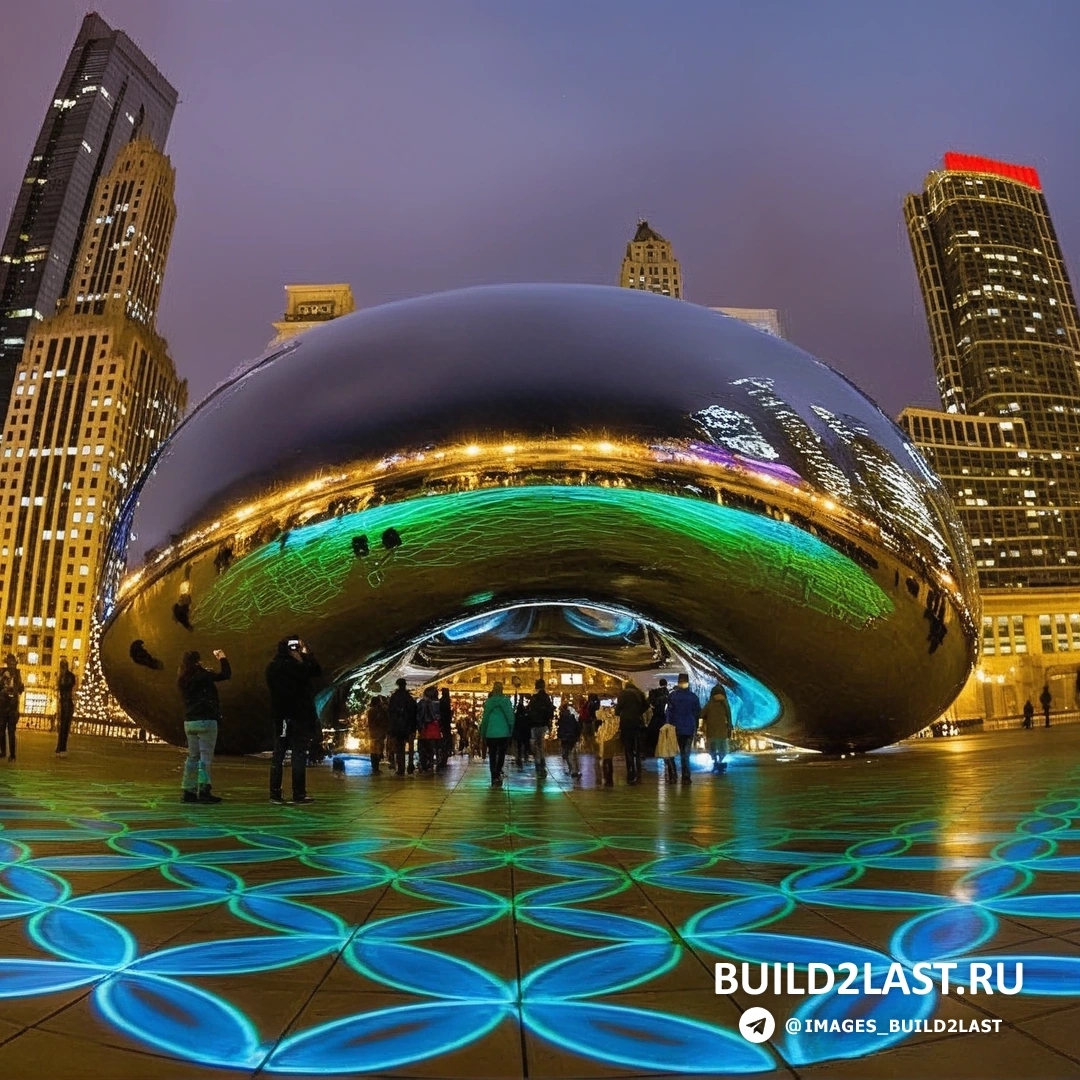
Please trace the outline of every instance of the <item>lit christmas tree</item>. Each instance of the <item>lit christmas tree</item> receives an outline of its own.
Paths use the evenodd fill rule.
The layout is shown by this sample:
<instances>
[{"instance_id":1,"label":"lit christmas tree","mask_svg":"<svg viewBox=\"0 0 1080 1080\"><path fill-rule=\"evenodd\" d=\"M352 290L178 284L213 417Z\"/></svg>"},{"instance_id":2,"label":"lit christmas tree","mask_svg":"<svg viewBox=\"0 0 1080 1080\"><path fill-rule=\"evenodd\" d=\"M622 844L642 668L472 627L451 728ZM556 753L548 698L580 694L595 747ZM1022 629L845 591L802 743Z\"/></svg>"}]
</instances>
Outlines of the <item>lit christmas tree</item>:
<instances>
[{"instance_id":1,"label":"lit christmas tree","mask_svg":"<svg viewBox=\"0 0 1080 1080\"><path fill-rule=\"evenodd\" d=\"M91 620L87 659L75 696L75 718L85 722L106 724L128 720L109 691L103 672L100 655L101 624L95 613Z\"/></svg>"}]
</instances>

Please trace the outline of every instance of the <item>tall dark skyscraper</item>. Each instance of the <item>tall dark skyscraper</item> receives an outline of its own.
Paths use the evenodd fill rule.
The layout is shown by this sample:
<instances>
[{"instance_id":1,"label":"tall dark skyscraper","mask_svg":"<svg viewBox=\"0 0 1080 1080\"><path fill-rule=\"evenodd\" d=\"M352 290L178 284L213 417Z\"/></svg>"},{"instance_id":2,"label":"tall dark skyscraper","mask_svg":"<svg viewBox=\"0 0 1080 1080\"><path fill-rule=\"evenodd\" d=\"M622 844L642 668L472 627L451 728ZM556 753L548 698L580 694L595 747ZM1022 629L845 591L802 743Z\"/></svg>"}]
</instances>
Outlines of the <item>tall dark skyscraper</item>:
<instances>
[{"instance_id":1,"label":"tall dark skyscraper","mask_svg":"<svg viewBox=\"0 0 1080 1080\"><path fill-rule=\"evenodd\" d=\"M60 77L19 188L0 253L0 416L5 412L31 322L54 315L58 300L70 290L84 226L91 214L94 191L100 179L108 173L120 149L138 135L163 151L178 96L174 88L125 34L112 28L96 13L86 15Z\"/></svg>"},{"instance_id":2,"label":"tall dark skyscraper","mask_svg":"<svg viewBox=\"0 0 1080 1080\"><path fill-rule=\"evenodd\" d=\"M1080 342L1077 307L1037 172L1033 168L952 153L945 155L944 168L928 175L923 193L906 196L904 211L927 315L943 411L905 409L900 421L948 488L972 539L983 587L1080 586Z\"/></svg>"}]
</instances>

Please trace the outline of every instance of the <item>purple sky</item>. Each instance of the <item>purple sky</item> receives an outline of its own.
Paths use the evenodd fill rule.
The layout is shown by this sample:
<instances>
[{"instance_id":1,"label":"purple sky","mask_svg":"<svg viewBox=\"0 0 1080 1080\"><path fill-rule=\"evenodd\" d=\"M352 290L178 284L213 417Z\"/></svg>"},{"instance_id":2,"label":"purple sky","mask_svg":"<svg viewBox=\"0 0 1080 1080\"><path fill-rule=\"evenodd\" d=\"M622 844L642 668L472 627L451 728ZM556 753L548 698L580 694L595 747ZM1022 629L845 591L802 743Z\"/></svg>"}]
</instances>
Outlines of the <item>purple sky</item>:
<instances>
[{"instance_id":1,"label":"purple sky","mask_svg":"<svg viewBox=\"0 0 1080 1080\"><path fill-rule=\"evenodd\" d=\"M285 282L349 281L360 306L478 283L522 281L616 282L625 243L641 214L672 241L683 266L688 300L705 304L782 308L794 341L842 369L892 414L908 402L936 404L928 342L901 214L901 201L950 148L1037 166L1070 270L1080 275L1080 141L1076 137L1076 47L1080 39L1080 5L1071 0L868 3L864 0L703 2L388 0L244 0L101 0L102 16L131 35L180 91L168 148L176 169L179 211L159 322L196 402L233 368L261 352L282 309ZM0 78L0 210L6 219L59 72L86 7L67 0L6 5Z\"/></svg>"}]
</instances>

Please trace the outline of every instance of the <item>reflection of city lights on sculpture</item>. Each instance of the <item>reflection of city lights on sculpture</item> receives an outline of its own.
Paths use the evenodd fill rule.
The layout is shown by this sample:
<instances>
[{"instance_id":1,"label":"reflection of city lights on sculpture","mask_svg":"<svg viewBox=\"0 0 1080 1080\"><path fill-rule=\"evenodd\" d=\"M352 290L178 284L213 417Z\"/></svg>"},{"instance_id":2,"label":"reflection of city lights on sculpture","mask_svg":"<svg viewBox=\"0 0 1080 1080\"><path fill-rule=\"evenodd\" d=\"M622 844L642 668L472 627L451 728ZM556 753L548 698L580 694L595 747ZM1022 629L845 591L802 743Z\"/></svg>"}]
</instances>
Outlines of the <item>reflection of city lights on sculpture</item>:
<instances>
[{"instance_id":1,"label":"reflection of city lights on sculpture","mask_svg":"<svg viewBox=\"0 0 1080 1080\"><path fill-rule=\"evenodd\" d=\"M844 750L878 745L918 730L947 707L974 660L977 618L971 556L943 491L899 430L848 383L792 347L707 310L628 290L560 286L479 288L334 319L296 342L306 363L266 361L223 389L185 421L124 513L114 539L102 652L105 671L127 712L167 738L182 738L176 695L126 654L136 637L169 667L185 648L224 648L236 662L221 697L231 716L261 716L264 690L257 677L286 622L312 644L326 671L338 678L379 678L403 656L437 656L446 664L546 655L550 618L498 620L497 613L563 606L563 657L586 651L597 669L653 678L673 653L707 678L728 673L738 725L799 746ZM191 575L191 630L176 626L159 598L176 597L186 567ZM265 735L253 720L222 728L224 747L250 748ZM510 382L528 409L506 411L503 398ZM453 342L453 362L438 354L441 341ZM580 611L618 611L598 621ZM226 543L233 557L213 564Z\"/></svg>"}]
</instances>

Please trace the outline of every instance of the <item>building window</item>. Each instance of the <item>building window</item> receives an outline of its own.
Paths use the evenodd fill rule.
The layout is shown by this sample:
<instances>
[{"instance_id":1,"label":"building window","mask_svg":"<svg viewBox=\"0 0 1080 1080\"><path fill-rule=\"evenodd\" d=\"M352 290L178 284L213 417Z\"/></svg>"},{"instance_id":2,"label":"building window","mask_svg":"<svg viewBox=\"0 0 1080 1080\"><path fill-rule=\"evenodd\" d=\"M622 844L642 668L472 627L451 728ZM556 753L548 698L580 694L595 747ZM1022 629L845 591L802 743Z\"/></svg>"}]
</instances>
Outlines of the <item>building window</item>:
<instances>
[{"instance_id":1,"label":"building window","mask_svg":"<svg viewBox=\"0 0 1080 1080\"><path fill-rule=\"evenodd\" d=\"M991 656L996 654L994 635L993 619L988 616L984 616L982 622L982 653L986 656Z\"/></svg>"},{"instance_id":2,"label":"building window","mask_svg":"<svg viewBox=\"0 0 1080 1080\"><path fill-rule=\"evenodd\" d=\"M1023 616L1015 614L1012 618L1012 624L1014 648L1015 654L1027 654L1026 636Z\"/></svg>"},{"instance_id":3,"label":"building window","mask_svg":"<svg viewBox=\"0 0 1080 1080\"><path fill-rule=\"evenodd\" d=\"M1051 617L1048 615L1040 615L1039 618L1041 649L1042 653L1047 654L1054 652L1054 648L1051 625Z\"/></svg>"},{"instance_id":4,"label":"building window","mask_svg":"<svg viewBox=\"0 0 1080 1080\"><path fill-rule=\"evenodd\" d=\"M998 651L1001 656L1011 655L1012 649L1010 637L1009 620L1007 616L998 616L997 620L998 638Z\"/></svg>"},{"instance_id":5,"label":"building window","mask_svg":"<svg viewBox=\"0 0 1080 1080\"><path fill-rule=\"evenodd\" d=\"M1055 614L1055 623L1057 651L1069 651L1069 644L1066 619L1064 614Z\"/></svg>"}]
</instances>

